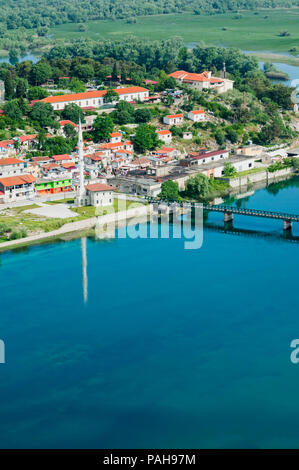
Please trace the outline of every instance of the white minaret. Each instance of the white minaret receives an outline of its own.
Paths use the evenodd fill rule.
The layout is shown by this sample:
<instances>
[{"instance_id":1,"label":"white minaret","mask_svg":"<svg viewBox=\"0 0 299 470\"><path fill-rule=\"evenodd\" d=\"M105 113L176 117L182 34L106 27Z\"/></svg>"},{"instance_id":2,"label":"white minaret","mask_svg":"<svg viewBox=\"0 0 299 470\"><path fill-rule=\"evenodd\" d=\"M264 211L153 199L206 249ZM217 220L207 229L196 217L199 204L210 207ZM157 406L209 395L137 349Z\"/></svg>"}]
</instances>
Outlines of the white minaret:
<instances>
[{"instance_id":1,"label":"white minaret","mask_svg":"<svg viewBox=\"0 0 299 470\"><path fill-rule=\"evenodd\" d=\"M85 191L84 180L84 166L83 145L83 141L82 132L81 119L79 119L78 134L78 144L79 168L79 185L77 190L76 201L76 205L79 206L83 205L83 199Z\"/></svg>"},{"instance_id":2,"label":"white minaret","mask_svg":"<svg viewBox=\"0 0 299 470\"><path fill-rule=\"evenodd\" d=\"M81 198L84 193L85 188L84 187L84 165L83 146L83 141L82 132L81 119L79 119L78 138L78 144L79 164L80 177L79 184L79 195Z\"/></svg>"}]
</instances>

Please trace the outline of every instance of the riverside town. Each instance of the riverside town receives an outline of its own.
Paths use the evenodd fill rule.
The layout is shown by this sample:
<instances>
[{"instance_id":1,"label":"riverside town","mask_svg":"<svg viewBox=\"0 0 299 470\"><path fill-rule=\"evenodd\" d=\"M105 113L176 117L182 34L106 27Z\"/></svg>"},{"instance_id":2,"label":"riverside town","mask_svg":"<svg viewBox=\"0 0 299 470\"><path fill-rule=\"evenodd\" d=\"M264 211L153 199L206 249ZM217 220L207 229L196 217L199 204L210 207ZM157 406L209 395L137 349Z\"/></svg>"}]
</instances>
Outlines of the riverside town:
<instances>
[{"instance_id":1,"label":"riverside town","mask_svg":"<svg viewBox=\"0 0 299 470\"><path fill-rule=\"evenodd\" d=\"M205 450L226 449L258 450L298 449L298 370L297 349L299 330L297 285L299 254L299 1L233 0L186 0L124 1L117 5L111 0L46 0L0 0L0 381L0 449L42 449L57 462L56 449L86 451L77 457L88 467L89 450L96 449L99 465L139 466L143 464L197 464Z\"/></svg>"}]
</instances>

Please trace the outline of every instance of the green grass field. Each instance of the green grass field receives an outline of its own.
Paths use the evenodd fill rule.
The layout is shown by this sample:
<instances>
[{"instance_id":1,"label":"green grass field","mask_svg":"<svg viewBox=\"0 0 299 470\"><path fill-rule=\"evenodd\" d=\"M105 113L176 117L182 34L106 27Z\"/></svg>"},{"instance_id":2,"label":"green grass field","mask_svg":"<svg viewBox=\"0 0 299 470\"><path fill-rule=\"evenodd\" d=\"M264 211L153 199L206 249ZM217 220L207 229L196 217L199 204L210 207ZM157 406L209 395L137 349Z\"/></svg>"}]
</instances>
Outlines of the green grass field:
<instances>
[{"instance_id":1,"label":"green grass field","mask_svg":"<svg viewBox=\"0 0 299 470\"><path fill-rule=\"evenodd\" d=\"M187 44L198 43L205 45L234 46L244 50L255 51L288 52L290 48L295 46L299 49L299 9L286 9L282 10L259 10L257 15L252 11L241 12L241 19L233 19L237 15L233 13L211 16L201 16L189 14L178 14L137 17L135 24L129 24L124 20L111 21L113 20L86 22L87 32L79 32L78 24L70 24L60 25L50 30L54 38L67 39L91 38L96 40L111 39L119 39L131 35L144 39L159 40L177 36L182 37ZM280 37L278 33L285 30L289 32L290 36Z\"/></svg>"}]
</instances>

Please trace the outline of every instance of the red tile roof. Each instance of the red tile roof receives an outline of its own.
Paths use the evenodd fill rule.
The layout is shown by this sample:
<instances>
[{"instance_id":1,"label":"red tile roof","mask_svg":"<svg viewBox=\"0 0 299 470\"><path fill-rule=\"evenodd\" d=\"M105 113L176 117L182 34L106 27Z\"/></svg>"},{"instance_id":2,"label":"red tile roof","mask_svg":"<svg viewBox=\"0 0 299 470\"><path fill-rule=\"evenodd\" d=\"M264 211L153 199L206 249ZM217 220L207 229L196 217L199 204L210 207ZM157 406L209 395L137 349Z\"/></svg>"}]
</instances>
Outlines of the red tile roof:
<instances>
[{"instance_id":1,"label":"red tile roof","mask_svg":"<svg viewBox=\"0 0 299 470\"><path fill-rule=\"evenodd\" d=\"M181 113L180 114L170 115L165 116L170 119L183 117L183 114Z\"/></svg>"},{"instance_id":2,"label":"red tile roof","mask_svg":"<svg viewBox=\"0 0 299 470\"><path fill-rule=\"evenodd\" d=\"M17 164L24 163L22 160L15 158L2 158L4 159L0 159L0 166L11 165Z\"/></svg>"},{"instance_id":3,"label":"red tile roof","mask_svg":"<svg viewBox=\"0 0 299 470\"><path fill-rule=\"evenodd\" d=\"M199 114L203 114L204 112L204 110L193 110L195 111L191 111L191 113L196 115Z\"/></svg>"},{"instance_id":4,"label":"red tile roof","mask_svg":"<svg viewBox=\"0 0 299 470\"><path fill-rule=\"evenodd\" d=\"M60 126L64 127L64 126L68 124L71 125L76 128L79 126L73 122L69 120L62 120L60 121L59 122Z\"/></svg>"},{"instance_id":5,"label":"red tile roof","mask_svg":"<svg viewBox=\"0 0 299 470\"><path fill-rule=\"evenodd\" d=\"M223 80L217 77L213 77L209 78L209 72L205 71L201 73L191 73L184 71L177 71L170 74L169 75L169 76L183 81L192 82L204 82L217 83L221 83L224 81Z\"/></svg>"},{"instance_id":6,"label":"red tile roof","mask_svg":"<svg viewBox=\"0 0 299 470\"><path fill-rule=\"evenodd\" d=\"M163 135L173 134L172 133L172 132L168 130L161 130L156 132L158 132L158 134Z\"/></svg>"},{"instance_id":7,"label":"red tile roof","mask_svg":"<svg viewBox=\"0 0 299 470\"><path fill-rule=\"evenodd\" d=\"M98 148L105 149L111 149L120 148L124 146L125 145L121 142L117 142L115 143L108 143L100 145L100 147Z\"/></svg>"},{"instance_id":8,"label":"red tile roof","mask_svg":"<svg viewBox=\"0 0 299 470\"><path fill-rule=\"evenodd\" d=\"M122 135L122 134L118 132L113 132L115 133L110 133L110 135L112 138L115 137L121 137Z\"/></svg>"},{"instance_id":9,"label":"red tile roof","mask_svg":"<svg viewBox=\"0 0 299 470\"><path fill-rule=\"evenodd\" d=\"M3 140L1 141L0 142L0 147L6 147L10 145L13 145L14 143L14 141L12 140Z\"/></svg>"},{"instance_id":10,"label":"red tile roof","mask_svg":"<svg viewBox=\"0 0 299 470\"><path fill-rule=\"evenodd\" d=\"M72 162L68 163L64 163L63 162L62 167L66 169L76 168L76 165Z\"/></svg>"},{"instance_id":11,"label":"red tile roof","mask_svg":"<svg viewBox=\"0 0 299 470\"><path fill-rule=\"evenodd\" d=\"M110 191L114 191L115 190L113 187L106 184L100 183L94 183L86 186L86 189L92 192Z\"/></svg>"},{"instance_id":12,"label":"red tile roof","mask_svg":"<svg viewBox=\"0 0 299 470\"><path fill-rule=\"evenodd\" d=\"M5 187L9 187L13 186L22 185L29 183L32 183L36 181L36 178L30 174L25 175L15 176L3 178L0 179L0 183Z\"/></svg>"},{"instance_id":13,"label":"red tile roof","mask_svg":"<svg viewBox=\"0 0 299 470\"><path fill-rule=\"evenodd\" d=\"M52 158L56 161L58 161L71 160L70 156L67 154L64 154L60 155L54 155Z\"/></svg>"},{"instance_id":14,"label":"red tile roof","mask_svg":"<svg viewBox=\"0 0 299 470\"><path fill-rule=\"evenodd\" d=\"M18 137L21 143L26 142L32 140L34 140L37 136L37 134L32 134L34 135L28 135L20 136Z\"/></svg>"},{"instance_id":15,"label":"red tile roof","mask_svg":"<svg viewBox=\"0 0 299 470\"><path fill-rule=\"evenodd\" d=\"M49 103L56 103L72 101L84 100L98 98L105 96L108 90L95 90L97 91L92 91L79 93L51 96L45 98L39 101ZM147 88L136 86L134 87L130 87L114 89L115 92L119 95L131 94L143 92L148 92Z\"/></svg>"}]
</instances>

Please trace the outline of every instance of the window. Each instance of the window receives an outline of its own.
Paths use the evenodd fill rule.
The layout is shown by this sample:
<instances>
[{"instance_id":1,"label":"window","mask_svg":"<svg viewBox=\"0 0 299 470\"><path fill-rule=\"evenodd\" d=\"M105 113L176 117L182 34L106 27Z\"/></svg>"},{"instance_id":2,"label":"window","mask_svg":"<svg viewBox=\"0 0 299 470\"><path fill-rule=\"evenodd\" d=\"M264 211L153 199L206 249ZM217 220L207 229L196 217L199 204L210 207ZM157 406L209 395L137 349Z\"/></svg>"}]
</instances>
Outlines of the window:
<instances>
[{"instance_id":1,"label":"window","mask_svg":"<svg viewBox=\"0 0 299 470\"><path fill-rule=\"evenodd\" d=\"M248 167L249 166L250 169L252 167L252 163L249 163Z\"/></svg>"}]
</instances>

